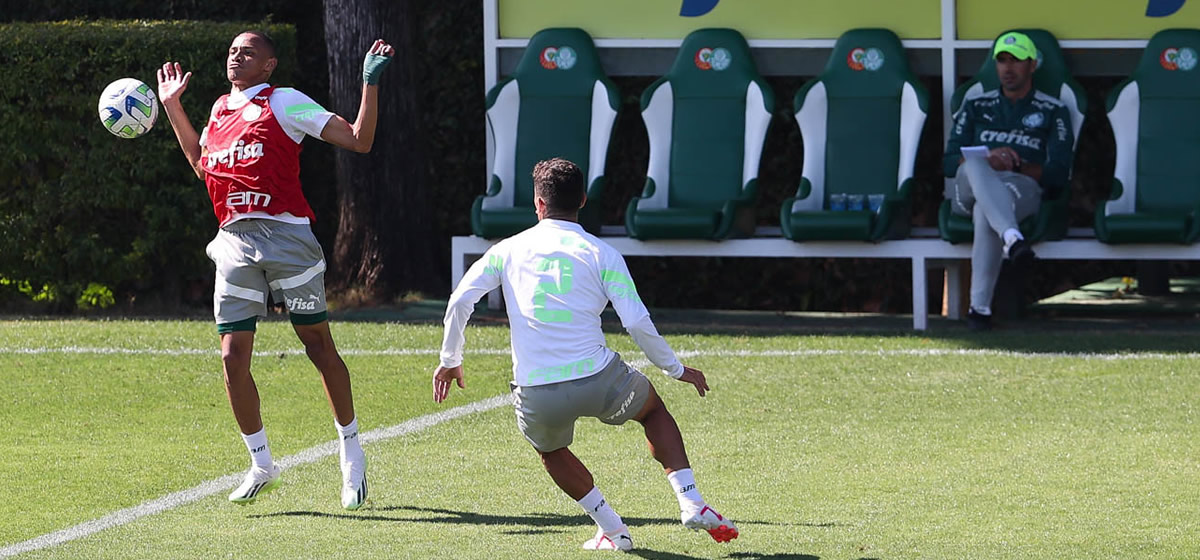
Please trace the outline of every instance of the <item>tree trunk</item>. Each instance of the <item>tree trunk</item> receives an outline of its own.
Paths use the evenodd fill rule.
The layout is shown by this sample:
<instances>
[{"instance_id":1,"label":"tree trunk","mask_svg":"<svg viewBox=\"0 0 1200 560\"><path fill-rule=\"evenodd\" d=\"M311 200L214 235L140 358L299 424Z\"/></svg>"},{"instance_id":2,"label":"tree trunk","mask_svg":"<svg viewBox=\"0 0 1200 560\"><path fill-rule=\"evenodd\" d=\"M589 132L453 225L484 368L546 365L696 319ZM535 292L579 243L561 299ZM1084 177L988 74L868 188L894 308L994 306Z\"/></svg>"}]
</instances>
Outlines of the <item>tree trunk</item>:
<instances>
[{"instance_id":1,"label":"tree trunk","mask_svg":"<svg viewBox=\"0 0 1200 560\"><path fill-rule=\"evenodd\" d=\"M351 120L356 117L361 97L363 57L375 39L382 38L397 50L380 83L378 125L373 150L365 155L337 149L336 168L339 221L328 279L333 291L352 291L355 299L369 303L385 302L408 290L430 290L437 286L441 274L429 274L435 248L433 214L425 179L425 150L420 140L418 64L418 0L324 0L325 35L327 43L331 110Z\"/></svg>"}]
</instances>

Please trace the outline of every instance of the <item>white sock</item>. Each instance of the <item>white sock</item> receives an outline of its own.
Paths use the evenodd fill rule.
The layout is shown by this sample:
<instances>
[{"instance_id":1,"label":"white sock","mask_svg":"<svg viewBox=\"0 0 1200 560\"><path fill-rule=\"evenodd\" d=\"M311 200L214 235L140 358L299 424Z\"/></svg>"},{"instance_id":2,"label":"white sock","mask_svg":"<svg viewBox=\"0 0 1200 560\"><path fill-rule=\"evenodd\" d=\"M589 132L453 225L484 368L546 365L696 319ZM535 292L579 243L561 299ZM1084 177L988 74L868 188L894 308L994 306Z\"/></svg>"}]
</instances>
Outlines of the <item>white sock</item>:
<instances>
[{"instance_id":1,"label":"white sock","mask_svg":"<svg viewBox=\"0 0 1200 560\"><path fill-rule=\"evenodd\" d=\"M990 316L992 313L990 307L986 306L980 307L976 307L972 306L971 309L975 311L978 315Z\"/></svg>"},{"instance_id":2,"label":"white sock","mask_svg":"<svg viewBox=\"0 0 1200 560\"><path fill-rule=\"evenodd\" d=\"M1005 249L1007 249L1018 240L1024 240L1023 236L1020 231L1014 228L1009 228L1004 231L1002 235L1005 246Z\"/></svg>"},{"instance_id":3,"label":"white sock","mask_svg":"<svg viewBox=\"0 0 1200 560\"><path fill-rule=\"evenodd\" d=\"M577 502L584 510L597 524L605 534L611 536L625 529L625 525L618 514L611 508L598 488L594 487L590 492Z\"/></svg>"},{"instance_id":4,"label":"white sock","mask_svg":"<svg viewBox=\"0 0 1200 560\"><path fill-rule=\"evenodd\" d=\"M242 434L242 437L251 456L252 462L254 466L266 469L270 468L273 463L272 458L264 428L253 434Z\"/></svg>"},{"instance_id":5,"label":"white sock","mask_svg":"<svg viewBox=\"0 0 1200 560\"><path fill-rule=\"evenodd\" d=\"M357 417L348 424L344 426L340 425L335 418L335 426L339 434L339 455L342 462L349 460L356 461L363 457L363 451L359 439Z\"/></svg>"},{"instance_id":6,"label":"white sock","mask_svg":"<svg viewBox=\"0 0 1200 560\"><path fill-rule=\"evenodd\" d=\"M694 511L702 508L705 503L698 491L694 478L693 471L689 468L671 472L667 474L667 478L675 492L680 505L681 511Z\"/></svg>"}]
</instances>

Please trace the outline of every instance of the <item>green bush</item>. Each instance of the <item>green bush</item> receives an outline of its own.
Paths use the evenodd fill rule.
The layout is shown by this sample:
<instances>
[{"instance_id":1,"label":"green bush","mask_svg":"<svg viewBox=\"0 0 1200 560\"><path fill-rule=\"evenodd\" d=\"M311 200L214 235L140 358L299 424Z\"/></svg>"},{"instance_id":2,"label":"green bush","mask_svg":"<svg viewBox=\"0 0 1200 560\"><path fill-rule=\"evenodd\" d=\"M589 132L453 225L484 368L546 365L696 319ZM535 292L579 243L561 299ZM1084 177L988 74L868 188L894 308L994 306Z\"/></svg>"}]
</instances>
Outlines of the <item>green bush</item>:
<instances>
[{"instance_id":1,"label":"green bush","mask_svg":"<svg viewBox=\"0 0 1200 560\"><path fill-rule=\"evenodd\" d=\"M101 90L114 79L133 76L156 88L156 70L166 61L178 61L193 75L183 101L192 123L202 126L215 99L229 90L223 63L228 44L237 33L251 27L264 27L278 43L279 65L272 82L289 84L295 58L295 33L292 25L197 22L117 21L0 24L0 123L0 264L0 275L24 286L39 286L25 295L42 298L53 308L64 311L74 306L106 306L132 293L158 293L175 303L186 285L211 281L211 266L202 249L215 232L216 221L203 183L196 179L179 150L172 130L162 110L151 132L129 141L109 134L100 123L96 107Z\"/></svg>"}]
</instances>

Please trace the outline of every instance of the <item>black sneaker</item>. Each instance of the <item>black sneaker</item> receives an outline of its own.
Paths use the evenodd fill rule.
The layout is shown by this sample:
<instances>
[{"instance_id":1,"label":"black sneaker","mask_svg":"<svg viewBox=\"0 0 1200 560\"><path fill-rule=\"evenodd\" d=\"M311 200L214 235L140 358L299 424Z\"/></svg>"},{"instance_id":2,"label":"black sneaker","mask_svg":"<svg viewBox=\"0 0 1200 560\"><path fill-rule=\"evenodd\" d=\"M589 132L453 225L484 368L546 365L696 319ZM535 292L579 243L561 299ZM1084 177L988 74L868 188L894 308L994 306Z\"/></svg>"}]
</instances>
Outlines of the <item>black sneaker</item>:
<instances>
[{"instance_id":1,"label":"black sneaker","mask_svg":"<svg viewBox=\"0 0 1200 560\"><path fill-rule=\"evenodd\" d=\"M1030 264L1036 259L1036 255L1029 243L1022 239L1018 239L1006 249L1006 255L1009 261L1019 266L1026 266Z\"/></svg>"},{"instance_id":2,"label":"black sneaker","mask_svg":"<svg viewBox=\"0 0 1200 560\"><path fill-rule=\"evenodd\" d=\"M991 315L985 315L977 312L973 309L970 309L966 320L968 329L976 332L987 331L991 329Z\"/></svg>"}]
</instances>

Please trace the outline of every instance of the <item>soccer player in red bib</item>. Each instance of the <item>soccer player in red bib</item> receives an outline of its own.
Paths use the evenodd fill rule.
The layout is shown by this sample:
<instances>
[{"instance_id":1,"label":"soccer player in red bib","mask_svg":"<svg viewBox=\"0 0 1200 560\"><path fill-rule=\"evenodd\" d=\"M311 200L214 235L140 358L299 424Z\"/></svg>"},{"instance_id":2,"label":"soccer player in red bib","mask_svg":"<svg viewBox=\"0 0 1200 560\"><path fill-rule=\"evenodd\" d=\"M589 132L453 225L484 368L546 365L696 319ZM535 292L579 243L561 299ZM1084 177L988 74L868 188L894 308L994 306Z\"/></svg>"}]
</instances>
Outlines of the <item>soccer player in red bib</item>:
<instances>
[{"instance_id":1,"label":"soccer player in red bib","mask_svg":"<svg viewBox=\"0 0 1200 560\"><path fill-rule=\"evenodd\" d=\"M379 78L395 50L381 39L374 42L364 60L364 82L358 116L353 124L330 112L299 91L267 83L277 64L274 42L262 31L247 31L235 37L227 52L227 75L232 90L214 103L206 126L197 134L179 101L192 75L184 72L178 62L167 62L158 72L158 94L182 150L198 178L204 180L220 226L205 252L216 265L214 308L228 398L253 463L242 484L230 494L229 501L245 505L279 485L281 468L273 462L260 414L258 392L250 371L257 317L266 315L268 291L288 308L290 320L311 361L320 372L339 434L342 477L341 502L346 509L357 510L367 499L366 459L359 441L348 369L337 351L328 326L323 277L326 266L323 253L310 228L315 217L302 192L299 177L299 155L303 138L308 135L362 154L371 150L376 132Z\"/></svg>"}]
</instances>

